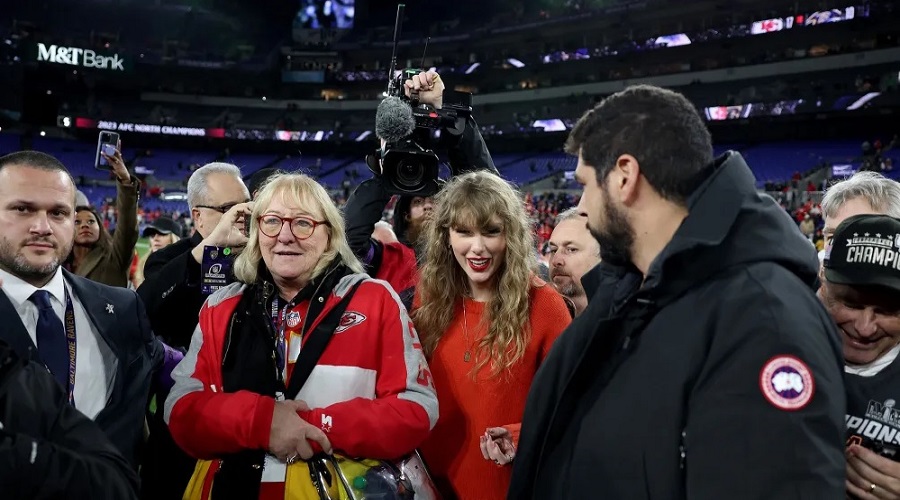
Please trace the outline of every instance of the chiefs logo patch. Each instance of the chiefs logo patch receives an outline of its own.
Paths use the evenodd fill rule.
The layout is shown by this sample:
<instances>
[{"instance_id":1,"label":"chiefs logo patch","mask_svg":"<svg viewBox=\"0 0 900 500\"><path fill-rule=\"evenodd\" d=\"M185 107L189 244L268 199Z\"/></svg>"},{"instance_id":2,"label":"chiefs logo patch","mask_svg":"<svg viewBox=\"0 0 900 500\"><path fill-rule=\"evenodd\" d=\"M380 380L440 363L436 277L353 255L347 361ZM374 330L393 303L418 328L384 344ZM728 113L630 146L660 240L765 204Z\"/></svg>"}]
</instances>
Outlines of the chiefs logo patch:
<instances>
[{"instance_id":1,"label":"chiefs logo patch","mask_svg":"<svg viewBox=\"0 0 900 500\"><path fill-rule=\"evenodd\" d=\"M358 312L348 311L343 314L340 320L339 324L335 330L335 333L341 333L349 329L362 323L367 319L366 316Z\"/></svg>"}]
</instances>

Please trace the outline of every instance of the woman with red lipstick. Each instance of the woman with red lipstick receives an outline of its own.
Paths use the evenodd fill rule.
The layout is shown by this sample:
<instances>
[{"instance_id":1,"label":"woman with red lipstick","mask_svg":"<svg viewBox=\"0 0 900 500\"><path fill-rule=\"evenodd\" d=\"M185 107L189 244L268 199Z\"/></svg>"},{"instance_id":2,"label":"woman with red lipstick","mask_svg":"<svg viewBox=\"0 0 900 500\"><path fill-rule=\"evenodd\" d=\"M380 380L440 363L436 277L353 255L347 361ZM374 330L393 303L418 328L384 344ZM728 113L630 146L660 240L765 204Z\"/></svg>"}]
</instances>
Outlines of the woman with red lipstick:
<instances>
[{"instance_id":1,"label":"woman with red lipstick","mask_svg":"<svg viewBox=\"0 0 900 500\"><path fill-rule=\"evenodd\" d=\"M138 238L137 205L140 182L130 175L125 165L118 148L113 156L101 152L112 167L112 172L117 179L117 194L116 198L117 220L114 236L111 236L102 223L102 219L93 208L86 206L76 206L75 237L73 249L66 263L67 269L76 274L97 282L113 286L128 287L128 279L134 248Z\"/></svg>"},{"instance_id":2,"label":"woman with red lipstick","mask_svg":"<svg viewBox=\"0 0 900 500\"><path fill-rule=\"evenodd\" d=\"M521 195L502 179L488 172L476 172L454 177L436 198L433 216L425 235L426 255L419 282L413 318L431 367L439 402L439 421L421 450L445 498L482 499L505 499L510 478L517 434L531 380L557 337L572 320L558 292L534 275L534 238Z\"/></svg>"}]
</instances>

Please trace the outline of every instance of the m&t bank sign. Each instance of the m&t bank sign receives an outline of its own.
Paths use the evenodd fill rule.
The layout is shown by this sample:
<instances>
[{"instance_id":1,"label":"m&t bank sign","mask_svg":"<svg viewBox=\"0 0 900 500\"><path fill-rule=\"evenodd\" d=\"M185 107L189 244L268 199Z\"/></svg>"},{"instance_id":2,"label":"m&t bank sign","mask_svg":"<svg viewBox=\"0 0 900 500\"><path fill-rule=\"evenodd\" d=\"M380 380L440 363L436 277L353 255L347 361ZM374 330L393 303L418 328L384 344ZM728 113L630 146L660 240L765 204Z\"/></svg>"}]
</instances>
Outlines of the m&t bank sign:
<instances>
[{"instance_id":1,"label":"m&t bank sign","mask_svg":"<svg viewBox=\"0 0 900 500\"><path fill-rule=\"evenodd\" d=\"M49 63L75 66L80 67L116 71L125 71L125 59L117 54L108 55L99 53L93 50L75 47L59 46L54 44L36 43L36 61Z\"/></svg>"}]
</instances>

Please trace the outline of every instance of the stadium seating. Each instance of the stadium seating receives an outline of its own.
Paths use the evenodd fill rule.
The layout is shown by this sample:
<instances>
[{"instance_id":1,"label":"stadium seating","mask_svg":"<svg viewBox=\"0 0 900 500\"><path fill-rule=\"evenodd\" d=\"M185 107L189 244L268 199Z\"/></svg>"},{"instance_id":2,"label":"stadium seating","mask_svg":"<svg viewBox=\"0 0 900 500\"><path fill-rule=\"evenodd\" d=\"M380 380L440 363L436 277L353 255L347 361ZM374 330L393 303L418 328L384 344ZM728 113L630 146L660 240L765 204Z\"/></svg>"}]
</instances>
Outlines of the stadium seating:
<instances>
[{"instance_id":1,"label":"stadium seating","mask_svg":"<svg viewBox=\"0 0 900 500\"><path fill-rule=\"evenodd\" d=\"M20 135L11 133L0 133L0 155L4 155L13 152L20 150L20 142L21 138Z\"/></svg>"},{"instance_id":2,"label":"stadium seating","mask_svg":"<svg viewBox=\"0 0 900 500\"><path fill-rule=\"evenodd\" d=\"M183 183L189 177L193 167L217 160L237 164L246 177L263 167L275 167L290 171L301 170L317 177L320 182L332 189L340 189L344 180L349 178L353 186L372 176L363 159L345 156L301 156L292 158L269 154L232 153L223 158L214 152L155 149L147 156L135 149L125 148L124 155L127 161L135 160L133 164L155 170L150 182ZM826 164L843 163L858 163L861 157L861 140L837 141L795 141L754 145L729 144L716 146L715 155L731 149L741 152L753 170L760 187L767 182L780 182L790 179L796 172L805 173ZM563 171L574 171L577 159L561 152L542 153L499 154L494 157L495 164L502 175L517 184L524 185ZM95 148L93 143L46 137L34 137L32 147L55 156L67 166L76 178L107 180L109 176L93 167ZM0 153L7 153L20 149L20 135L0 132ZM900 151L890 150L885 154L897 164L900 159ZM91 200L105 196L101 188L90 188L98 190L95 197L86 192ZM171 205L160 200L160 207ZM153 199L146 199L146 203L154 203ZM889 175L900 175L894 170Z\"/></svg>"}]
</instances>

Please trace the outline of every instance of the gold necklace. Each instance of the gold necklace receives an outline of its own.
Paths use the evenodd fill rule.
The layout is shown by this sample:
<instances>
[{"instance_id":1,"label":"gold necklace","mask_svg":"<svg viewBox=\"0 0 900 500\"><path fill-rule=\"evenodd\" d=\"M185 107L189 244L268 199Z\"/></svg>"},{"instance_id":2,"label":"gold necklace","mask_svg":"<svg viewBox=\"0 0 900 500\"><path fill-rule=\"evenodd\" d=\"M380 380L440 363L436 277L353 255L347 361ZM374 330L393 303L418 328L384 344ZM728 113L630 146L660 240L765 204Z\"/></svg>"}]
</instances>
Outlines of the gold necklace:
<instances>
[{"instance_id":1,"label":"gold necklace","mask_svg":"<svg viewBox=\"0 0 900 500\"><path fill-rule=\"evenodd\" d=\"M465 301L467 300L463 296L464 325L464 346L467 346L464 355L463 359L466 363L470 362L471 358L471 350L474 345L474 340L470 345L468 338L467 314Z\"/></svg>"}]
</instances>

